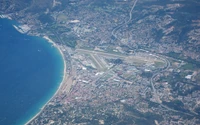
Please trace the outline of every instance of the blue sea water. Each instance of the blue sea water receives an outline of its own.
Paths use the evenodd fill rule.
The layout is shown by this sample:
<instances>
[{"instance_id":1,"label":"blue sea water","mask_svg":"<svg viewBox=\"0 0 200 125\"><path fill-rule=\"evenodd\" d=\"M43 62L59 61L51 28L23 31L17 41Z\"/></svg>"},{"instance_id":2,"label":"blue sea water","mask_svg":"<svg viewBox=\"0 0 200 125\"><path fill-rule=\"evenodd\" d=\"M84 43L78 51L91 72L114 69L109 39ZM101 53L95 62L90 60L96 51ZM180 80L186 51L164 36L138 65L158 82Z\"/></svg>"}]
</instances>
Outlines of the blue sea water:
<instances>
[{"instance_id":1,"label":"blue sea water","mask_svg":"<svg viewBox=\"0 0 200 125\"><path fill-rule=\"evenodd\" d=\"M13 22L5 19L0 19L0 125L14 125L23 124L40 111L40 108L51 98L58 88L63 76L63 71L64 65L62 57L57 49L45 40L41 38L26 35L20 33L12 27Z\"/></svg>"}]
</instances>

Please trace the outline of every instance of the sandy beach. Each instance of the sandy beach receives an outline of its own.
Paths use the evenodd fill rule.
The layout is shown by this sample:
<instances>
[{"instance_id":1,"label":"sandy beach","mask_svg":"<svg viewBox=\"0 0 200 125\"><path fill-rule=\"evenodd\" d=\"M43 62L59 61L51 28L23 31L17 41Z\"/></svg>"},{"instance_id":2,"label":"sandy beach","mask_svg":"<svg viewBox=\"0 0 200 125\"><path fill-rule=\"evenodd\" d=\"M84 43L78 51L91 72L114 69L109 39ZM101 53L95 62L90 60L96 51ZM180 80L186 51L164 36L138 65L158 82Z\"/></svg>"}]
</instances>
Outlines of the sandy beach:
<instances>
[{"instance_id":1,"label":"sandy beach","mask_svg":"<svg viewBox=\"0 0 200 125\"><path fill-rule=\"evenodd\" d=\"M47 36L43 36L43 38L47 40L49 43L53 44L53 46L57 48L62 56L64 63L63 77L62 81L59 86L59 87L55 93L49 100L48 102L44 104L44 105L38 113L27 122L24 124L27 125L41 113L44 108L57 94L61 88L63 84L66 77L66 63L63 52L62 51L58 45L54 42Z\"/></svg>"}]
</instances>

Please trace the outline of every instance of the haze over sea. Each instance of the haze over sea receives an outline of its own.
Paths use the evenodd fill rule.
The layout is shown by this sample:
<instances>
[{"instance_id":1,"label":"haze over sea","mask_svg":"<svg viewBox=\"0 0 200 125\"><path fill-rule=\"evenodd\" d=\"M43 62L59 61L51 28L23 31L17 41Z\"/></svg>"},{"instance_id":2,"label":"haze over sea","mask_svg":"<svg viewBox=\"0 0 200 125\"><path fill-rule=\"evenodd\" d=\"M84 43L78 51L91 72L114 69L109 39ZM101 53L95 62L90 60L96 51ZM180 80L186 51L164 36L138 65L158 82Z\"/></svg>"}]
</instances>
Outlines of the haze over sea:
<instances>
[{"instance_id":1,"label":"haze over sea","mask_svg":"<svg viewBox=\"0 0 200 125\"><path fill-rule=\"evenodd\" d=\"M63 74L64 63L61 55L58 50L45 40L41 38L29 36L21 33L14 29L12 25L13 21L9 21L5 19L0 19L0 102L0 125L8 125L23 124L40 111L40 108L51 98L58 88L62 80Z\"/></svg>"}]
</instances>

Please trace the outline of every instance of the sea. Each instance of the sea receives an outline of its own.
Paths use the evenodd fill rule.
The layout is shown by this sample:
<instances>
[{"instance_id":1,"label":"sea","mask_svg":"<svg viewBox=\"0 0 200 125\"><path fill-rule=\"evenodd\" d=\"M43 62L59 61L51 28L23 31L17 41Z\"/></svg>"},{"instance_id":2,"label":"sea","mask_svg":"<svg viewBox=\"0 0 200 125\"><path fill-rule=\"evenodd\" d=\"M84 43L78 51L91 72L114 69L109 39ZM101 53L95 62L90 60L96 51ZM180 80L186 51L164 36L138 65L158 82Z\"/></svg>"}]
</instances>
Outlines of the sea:
<instances>
[{"instance_id":1,"label":"sea","mask_svg":"<svg viewBox=\"0 0 200 125\"><path fill-rule=\"evenodd\" d=\"M55 93L59 86L61 82L63 77L64 63L63 59L57 48L53 46L43 38L31 36L24 34L19 33L12 25L17 22L5 19L0 19L0 125L22 125L24 124L39 112L44 105Z\"/></svg>"}]
</instances>

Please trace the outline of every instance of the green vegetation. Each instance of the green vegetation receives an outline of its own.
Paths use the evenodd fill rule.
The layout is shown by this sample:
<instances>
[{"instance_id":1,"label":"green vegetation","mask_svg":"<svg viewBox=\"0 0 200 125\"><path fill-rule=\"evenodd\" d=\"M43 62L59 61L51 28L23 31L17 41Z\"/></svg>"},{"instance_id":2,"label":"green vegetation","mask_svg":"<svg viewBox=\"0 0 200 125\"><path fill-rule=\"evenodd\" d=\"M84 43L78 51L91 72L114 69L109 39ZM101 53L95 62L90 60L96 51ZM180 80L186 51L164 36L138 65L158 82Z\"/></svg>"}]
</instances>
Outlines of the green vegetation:
<instances>
[{"instance_id":1,"label":"green vegetation","mask_svg":"<svg viewBox=\"0 0 200 125\"><path fill-rule=\"evenodd\" d=\"M107 116L105 120L105 124L106 123L109 125L113 124L120 120L119 118L111 114L107 113L106 116Z\"/></svg>"},{"instance_id":2,"label":"green vegetation","mask_svg":"<svg viewBox=\"0 0 200 125\"><path fill-rule=\"evenodd\" d=\"M182 101L178 100L175 100L171 102L164 102L163 100L163 104L166 105L171 108L176 110L186 112L190 112L188 110L184 109L184 105Z\"/></svg>"},{"instance_id":3,"label":"green vegetation","mask_svg":"<svg viewBox=\"0 0 200 125\"><path fill-rule=\"evenodd\" d=\"M74 36L71 35L67 36L63 36L62 39L64 42L64 44L72 48L75 48L77 44L77 38Z\"/></svg>"},{"instance_id":4,"label":"green vegetation","mask_svg":"<svg viewBox=\"0 0 200 125\"><path fill-rule=\"evenodd\" d=\"M114 3L116 1L112 0L97 0L91 5L93 6L97 6L102 7L110 5Z\"/></svg>"},{"instance_id":5,"label":"green vegetation","mask_svg":"<svg viewBox=\"0 0 200 125\"><path fill-rule=\"evenodd\" d=\"M188 58L184 57L181 53L169 52L171 53L163 54L165 55L173 58L182 60L191 64L193 64L193 66L200 67L200 62L197 61L189 57Z\"/></svg>"},{"instance_id":6,"label":"green vegetation","mask_svg":"<svg viewBox=\"0 0 200 125\"><path fill-rule=\"evenodd\" d=\"M49 14L43 14L38 17L38 18L43 24L47 23L51 23L50 24L54 22L54 21L53 17Z\"/></svg>"},{"instance_id":7,"label":"green vegetation","mask_svg":"<svg viewBox=\"0 0 200 125\"><path fill-rule=\"evenodd\" d=\"M185 70L192 70L196 69L196 65L189 63L186 64L181 67L182 68Z\"/></svg>"},{"instance_id":8,"label":"green vegetation","mask_svg":"<svg viewBox=\"0 0 200 125\"><path fill-rule=\"evenodd\" d=\"M130 111L132 115L136 116L141 119L136 119L136 123L140 125L144 125L149 124L147 125L154 124L154 120L160 121L163 120L162 116L160 116L160 115L149 112L145 113L142 113L135 109L131 106L129 106L125 104L124 105L125 110Z\"/></svg>"},{"instance_id":9,"label":"green vegetation","mask_svg":"<svg viewBox=\"0 0 200 125\"><path fill-rule=\"evenodd\" d=\"M198 108L195 108L195 112L197 112L200 116L200 107L196 107Z\"/></svg>"},{"instance_id":10,"label":"green vegetation","mask_svg":"<svg viewBox=\"0 0 200 125\"><path fill-rule=\"evenodd\" d=\"M183 58L181 54L180 53L170 52L165 55L178 59L179 59Z\"/></svg>"},{"instance_id":11,"label":"green vegetation","mask_svg":"<svg viewBox=\"0 0 200 125\"><path fill-rule=\"evenodd\" d=\"M154 63L156 67L160 67L164 66L164 62L159 62L157 61Z\"/></svg>"},{"instance_id":12,"label":"green vegetation","mask_svg":"<svg viewBox=\"0 0 200 125\"><path fill-rule=\"evenodd\" d=\"M71 30L72 29L61 26L57 26L56 29L58 32L58 34L67 33L65 32L70 32Z\"/></svg>"},{"instance_id":13,"label":"green vegetation","mask_svg":"<svg viewBox=\"0 0 200 125\"><path fill-rule=\"evenodd\" d=\"M79 49L92 50L93 52L94 48L89 47L85 46L82 47L82 45Z\"/></svg>"},{"instance_id":14,"label":"green vegetation","mask_svg":"<svg viewBox=\"0 0 200 125\"><path fill-rule=\"evenodd\" d=\"M200 74L198 74L195 78L197 82L199 82L200 84Z\"/></svg>"},{"instance_id":15,"label":"green vegetation","mask_svg":"<svg viewBox=\"0 0 200 125\"><path fill-rule=\"evenodd\" d=\"M142 72L141 76L145 78L151 78L153 74L152 72Z\"/></svg>"},{"instance_id":16,"label":"green vegetation","mask_svg":"<svg viewBox=\"0 0 200 125\"><path fill-rule=\"evenodd\" d=\"M164 35L165 34L161 31L163 30L158 30L155 28L152 29L152 34L155 38L155 41L158 42L161 40Z\"/></svg>"},{"instance_id":17,"label":"green vegetation","mask_svg":"<svg viewBox=\"0 0 200 125\"><path fill-rule=\"evenodd\" d=\"M112 59L112 63L117 64L122 64L123 62L123 60L121 59Z\"/></svg>"}]
</instances>

